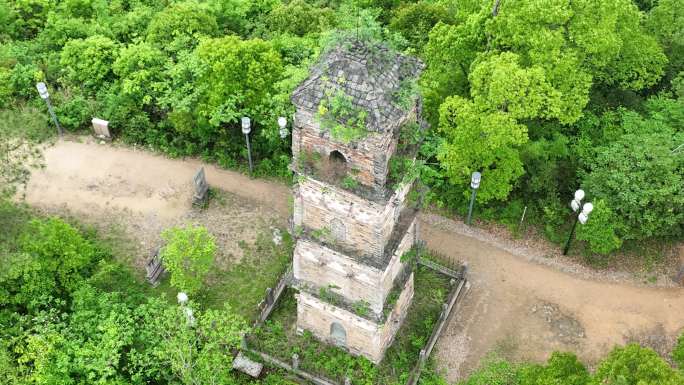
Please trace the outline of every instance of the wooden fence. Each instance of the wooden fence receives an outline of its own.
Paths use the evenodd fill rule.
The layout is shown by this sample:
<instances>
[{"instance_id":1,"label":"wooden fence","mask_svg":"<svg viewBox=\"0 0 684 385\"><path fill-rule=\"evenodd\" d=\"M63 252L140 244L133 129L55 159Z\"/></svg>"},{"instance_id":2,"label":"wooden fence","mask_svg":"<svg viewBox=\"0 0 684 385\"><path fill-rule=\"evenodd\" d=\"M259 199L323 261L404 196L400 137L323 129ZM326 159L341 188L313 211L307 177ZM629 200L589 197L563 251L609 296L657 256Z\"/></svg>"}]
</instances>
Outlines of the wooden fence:
<instances>
[{"instance_id":1,"label":"wooden fence","mask_svg":"<svg viewBox=\"0 0 684 385\"><path fill-rule=\"evenodd\" d=\"M416 385L419 379L423 368L453 311L457 306L458 301L465 295L468 287L466 276L466 269L463 265L460 270L456 271L421 258L418 263L432 269L451 277L456 283L443 306L442 312L440 314L439 320L435 326L429 339L419 354L419 359L407 381L407 385Z\"/></svg>"},{"instance_id":2,"label":"wooden fence","mask_svg":"<svg viewBox=\"0 0 684 385\"><path fill-rule=\"evenodd\" d=\"M299 369L272 356L265 353L247 348L246 350L249 352L257 355L267 363L273 365L290 372L300 377L317 385L340 385L333 381L326 378L317 376L304 371Z\"/></svg>"},{"instance_id":3,"label":"wooden fence","mask_svg":"<svg viewBox=\"0 0 684 385\"><path fill-rule=\"evenodd\" d=\"M420 258L417 263L450 277L455 283L444 304L439 319L434 328L429 339L420 352L418 361L412 370L406 385L416 385L424 366L451 315L458 306L458 302L467 292L468 285L466 277L466 267L462 266L457 270L442 265L430 260ZM253 327L261 326L270 315L288 285L293 282L293 272L291 266L280 279L274 289L268 288L266 298L259 304L260 314ZM243 349L262 358L265 362L290 372L305 380L309 381L317 385L341 385L329 379L309 373L263 352L251 349L246 344L246 339L243 339L244 343ZM350 383L348 378L345 384Z\"/></svg>"},{"instance_id":4,"label":"wooden fence","mask_svg":"<svg viewBox=\"0 0 684 385\"><path fill-rule=\"evenodd\" d=\"M291 265L284 274L280 278L275 288L268 288L266 292L266 297L258 304L259 311L259 315L254 325L255 328L261 326L270 315L287 286L290 285L294 277L292 267Z\"/></svg>"}]
</instances>

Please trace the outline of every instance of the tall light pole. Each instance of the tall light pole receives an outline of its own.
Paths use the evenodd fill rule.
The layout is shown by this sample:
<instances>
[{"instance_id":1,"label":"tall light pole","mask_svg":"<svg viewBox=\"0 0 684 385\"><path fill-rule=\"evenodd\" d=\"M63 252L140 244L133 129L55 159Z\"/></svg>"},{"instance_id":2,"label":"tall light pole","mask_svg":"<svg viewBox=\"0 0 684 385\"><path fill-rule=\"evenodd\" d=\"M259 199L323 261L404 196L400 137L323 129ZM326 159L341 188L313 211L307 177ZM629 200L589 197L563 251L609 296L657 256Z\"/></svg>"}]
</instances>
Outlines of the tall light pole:
<instances>
[{"instance_id":1,"label":"tall light pole","mask_svg":"<svg viewBox=\"0 0 684 385\"><path fill-rule=\"evenodd\" d=\"M467 221L467 225L471 225L472 213L473 207L475 202L476 194L480 184L481 180L481 173L476 171L471 174L471 187L472 189L471 198L468 211Z\"/></svg>"},{"instance_id":2,"label":"tall light pole","mask_svg":"<svg viewBox=\"0 0 684 385\"><path fill-rule=\"evenodd\" d=\"M286 127L287 125L287 120L286 118L282 116L278 118L279 132L280 136L283 140L287 137L288 133L288 131Z\"/></svg>"},{"instance_id":3,"label":"tall light pole","mask_svg":"<svg viewBox=\"0 0 684 385\"><path fill-rule=\"evenodd\" d=\"M251 131L251 122L249 117L242 117L241 121L242 131L245 136L246 140L247 148L248 152L248 156L250 175L252 175L253 171L253 166L251 154L251 148L249 138L249 134Z\"/></svg>"},{"instance_id":4,"label":"tall light pole","mask_svg":"<svg viewBox=\"0 0 684 385\"><path fill-rule=\"evenodd\" d=\"M574 197L570 204L573 211L575 213L582 207L581 212L576 216L572 226L570 234L567 240L563 250L563 255L567 255L576 227L578 221L583 225L587 222L589 215L593 209L593 203L586 203L581 207L581 202L585 195L583 190L580 189L575 192Z\"/></svg>"},{"instance_id":5,"label":"tall light pole","mask_svg":"<svg viewBox=\"0 0 684 385\"><path fill-rule=\"evenodd\" d=\"M37 82L36 87L40 96L46 102L48 109L49 113L52 117L53 121L58 129L59 136L63 136L63 132L62 128L59 123L51 105L49 97L49 93L46 84L43 82Z\"/></svg>"}]
</instances>

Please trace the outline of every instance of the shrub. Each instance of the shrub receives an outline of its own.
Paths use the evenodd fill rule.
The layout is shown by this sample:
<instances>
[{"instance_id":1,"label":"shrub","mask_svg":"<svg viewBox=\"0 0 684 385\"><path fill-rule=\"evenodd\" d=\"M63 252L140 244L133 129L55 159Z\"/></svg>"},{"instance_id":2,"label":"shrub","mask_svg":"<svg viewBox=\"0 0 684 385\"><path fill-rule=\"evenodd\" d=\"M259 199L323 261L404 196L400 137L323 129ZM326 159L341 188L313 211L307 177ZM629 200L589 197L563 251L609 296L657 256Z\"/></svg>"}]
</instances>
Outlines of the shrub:
<instances>
[{"instance_id":1,"label":"shrub","mask_svg":"<svg viewBox=\"0 0 684 385\"><path fill-rule=\"evenodd\" d=\"M65 78L70 85L77 86L83 86L91 90L95 90L103 86L113 79L112 64L117 56L118 44L106 36L99 35L95 35L84 39L76 39L68 41L65 45L60 56L60 63L64 70Z\"/></svg>"},{"instance_id":2,"label":"shrub","mask_svg":"<svg viewBox=\"0 0 684 385\"><path fill-rule=\"evenodd\" d=\"M184 228L173 227L162 232L162 237L167 243L160 253L162 261L171 275L171 285L177 289L189 293L195 293L200 289L207 274L214 261L216 250L215 238L203 227L197 226L188 226Z\"/></svg>"},{"instance_id":3,"label":"shrub","mask_svg":"<svg viewBox=\"0 0 684 385\"><path fill-rule=\"evenodd\" d=\"M200 38L204 36L216 36L218 33L218 26L215 18L207 5L193 1L187 1L172 4L162 11L156 14L148 25L146 41L156 45L160 48L173 53L183 50L190 50L196 46Z\"/></svg>"},{"instance_id":4,"label":"shrub","mask_svg":"<svg viewBox=\"0 0 684 385\"><path fill-rule=\"evenodd\" d=\"M93 116L91 102L80 95L77 95L64 100L60 103L56 103L55 112L58 117L61 126L70 131L77 131L88 127Z\"/></svg>"},{"instance_id":5,"label":"shrub","mask_svg":"<svg viewBox=\"0 0 684 385\"><path fill-rule=\"evenodd\" d=\"M603 199L594 202L594 209L591 213L589 219L585 225L579 227L577 231L577 238L581 240L587 241L592 252L605 255L620 248L622 244L622 240L616 235L616 220L612 211Z\"/></svg>"},{"instance_id":6,"label":"shrub","mask_svg":"<svg viewBox=\"0 0 684 385\"><path fill-rule=\"evenodd\" d=\"M676 363L680 370L684 371L684 332L679 337L676 345L672 353L672 357L674 362Z\"/></svg>"},{"instance_id":7,"label":"shrub","mask_svg":"<svg viewBox=\"0 0 684 385\"><path fill-rule=\"evenodd\" d=\"M630 344L626 346L615 348L599 365L593 378L590 385L666 385L680 385L684 379L681 375L677 373L651 349L642 347L637 344Z\"/></svg>"}]
</instances>

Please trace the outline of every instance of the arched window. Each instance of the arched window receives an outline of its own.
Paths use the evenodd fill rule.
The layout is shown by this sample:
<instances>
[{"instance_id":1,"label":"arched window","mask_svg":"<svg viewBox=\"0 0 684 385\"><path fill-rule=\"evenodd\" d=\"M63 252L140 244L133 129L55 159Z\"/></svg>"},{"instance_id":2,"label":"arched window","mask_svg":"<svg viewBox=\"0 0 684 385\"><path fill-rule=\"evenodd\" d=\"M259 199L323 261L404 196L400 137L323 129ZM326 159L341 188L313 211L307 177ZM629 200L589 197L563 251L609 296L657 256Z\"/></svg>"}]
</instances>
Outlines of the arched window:
<instances>
[{"instance_id":1,"label":"arched window","mask_svg":"<svg viewBox=\"0 0 684 385\"><path fill-rule=\"evenodd\" d=\"M346 239L346 227L343 221L337 218L333 218L331 222L331 234L334 239L338 241L345 241Z\"/></svg>"},{"instance_id":2,"label":"arched window","mask_svg":"<svg viewBox=\"0 0 684 385\"><path fill-rule=\"evenodd\" d=\"M346 157L339 151L335 150L329 153L329 160L332 162L340 163L344 165L346 165L347 161Z\"/></svg>"},{"instance_id":3,"label":"arched window","mask_svg":"<svg viewBox=\"0 0 684 385\"><path fill-rule=\"evenodd\" d=\"M334 180L338 180L345 177L348 171L348 163L346 157L339 151L335 150L330 152L328 162L328 175Z\"/></svg>"},{"instance_id":4,"label":"arched window","mask_svg":"<svg viewBox=\"0 0 684 385\"><path fill-rule=\"evenodd\" d=\"M330 327L330 335L332 340L335 345L343 347L347 347L346 336L346 331L341 324L337 322L333 322Z\"/></svg>"}]
</instances>

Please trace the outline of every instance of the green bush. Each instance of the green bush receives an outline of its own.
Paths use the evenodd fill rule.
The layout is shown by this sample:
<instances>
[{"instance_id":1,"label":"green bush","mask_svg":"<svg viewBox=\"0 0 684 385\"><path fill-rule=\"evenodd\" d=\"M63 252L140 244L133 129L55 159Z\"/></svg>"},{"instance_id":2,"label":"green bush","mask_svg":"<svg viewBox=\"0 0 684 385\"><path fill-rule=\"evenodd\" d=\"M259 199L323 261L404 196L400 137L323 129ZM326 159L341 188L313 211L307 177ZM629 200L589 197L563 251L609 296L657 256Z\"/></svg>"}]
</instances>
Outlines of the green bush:
<instances>
[{"instance_id":1,"label":"green bush","mask_svg":"<svg viewBox=\"0 0 684 385\"><path fill-rule=\"evenodd\" d=\"M673 360L677 365L680 370L684 372L684 332L679 337L675 346L673 350L672 355Z\"/></svg>"},{"instance_id":2,"label":"green bush","mask_svg":"<svg viewBox=\"0 0 684 385\"><path fill-rule=\"evenodd\" d=\"M611 210L603 199L593 202L594 208L590 215L590 218L585 225L579 227L577 231L577 238L581 240L587 241L592 252L599 254L605 255L620 248L622 243L621 239L616 234L616 220Z\"/></svg>"},{"instance_id":3,"label":"green bush","mask_svg":"<svg viewBox=\"0 0 684 385\"><path fill-rule=\"evenodd\" d=\"M92 102L80 95L76 95L55 104L55 113L58 117L60 125L65 129L71 131L77 131L88 128L94 115Z\"/></svg>"},{"instance_id":4,"label":"green bush","mask_svg":"<svg viewBox=\"0 0 684 385\"><path fill-rule=\"evenodd\" d=\"M112 65L118 53L118 43L105 36L99 35L95 35L84 39L78 39L70 40L65 44L60 56L60 64L63 68L65 79L69 85L76 87L82 86L92 91L95 91L113 80L113 76Z\"/></svg>"},{"instance_id":5,"label":"green bush","mask_svg":"<svg viewBox=\"0 0 684 385\"><path fill-rule=\"evenodd\" d=\"M171 283L176 289L190 294L195 293L202 287L204 280L213 264L216 251L215 238L203 227L188 226L184 228L171 228L164 231L162 237L166 244L159 253L166 269L171 273Z\"/></svg>"},{"instance_id":6,"label":"green bush","mask_svg":"<svg viewBox=\"0 0 684 385\"><path fill-rule=\"evenodd\" d=\"M624 347L617 347L604 359L600 362L592 379L589 385L617 384L636 385L679 385L683 383L684 379L681 374L677 373L661 358L652 350L648 348L643 348L636 344L630 344Z\"/></svg>"},{"instance_id":7,"label":"green bush","mask_svg":"<svg viewBox=\"0 0 684 385\"><path fill-rule=\"evenodd\" d=\"M398 32L409 42L410 46L417 52L422 52L423 47L428 43L428 36L431 29L439 22L450 24L454 22L453 18L445 5L426 1L420 1L418 2L405 4L396 10L389 24L390 29Z\"/></svg>"},{"instance_id":8,"label":"green bush","mask_svg":"<svg viewBox=\"0 0 684 385\"><path fill-rule=\"evenodd\" d=\"M182 2L173 3L159 13L155 14L149 24L147 31L146 40L161 49L174 53L184 50L189 50L195 47L199 41L201 37L210 37L218 35L218 26L215 17L207 5L194 1L186 1Z\"/></svg>"}]
</instances>

